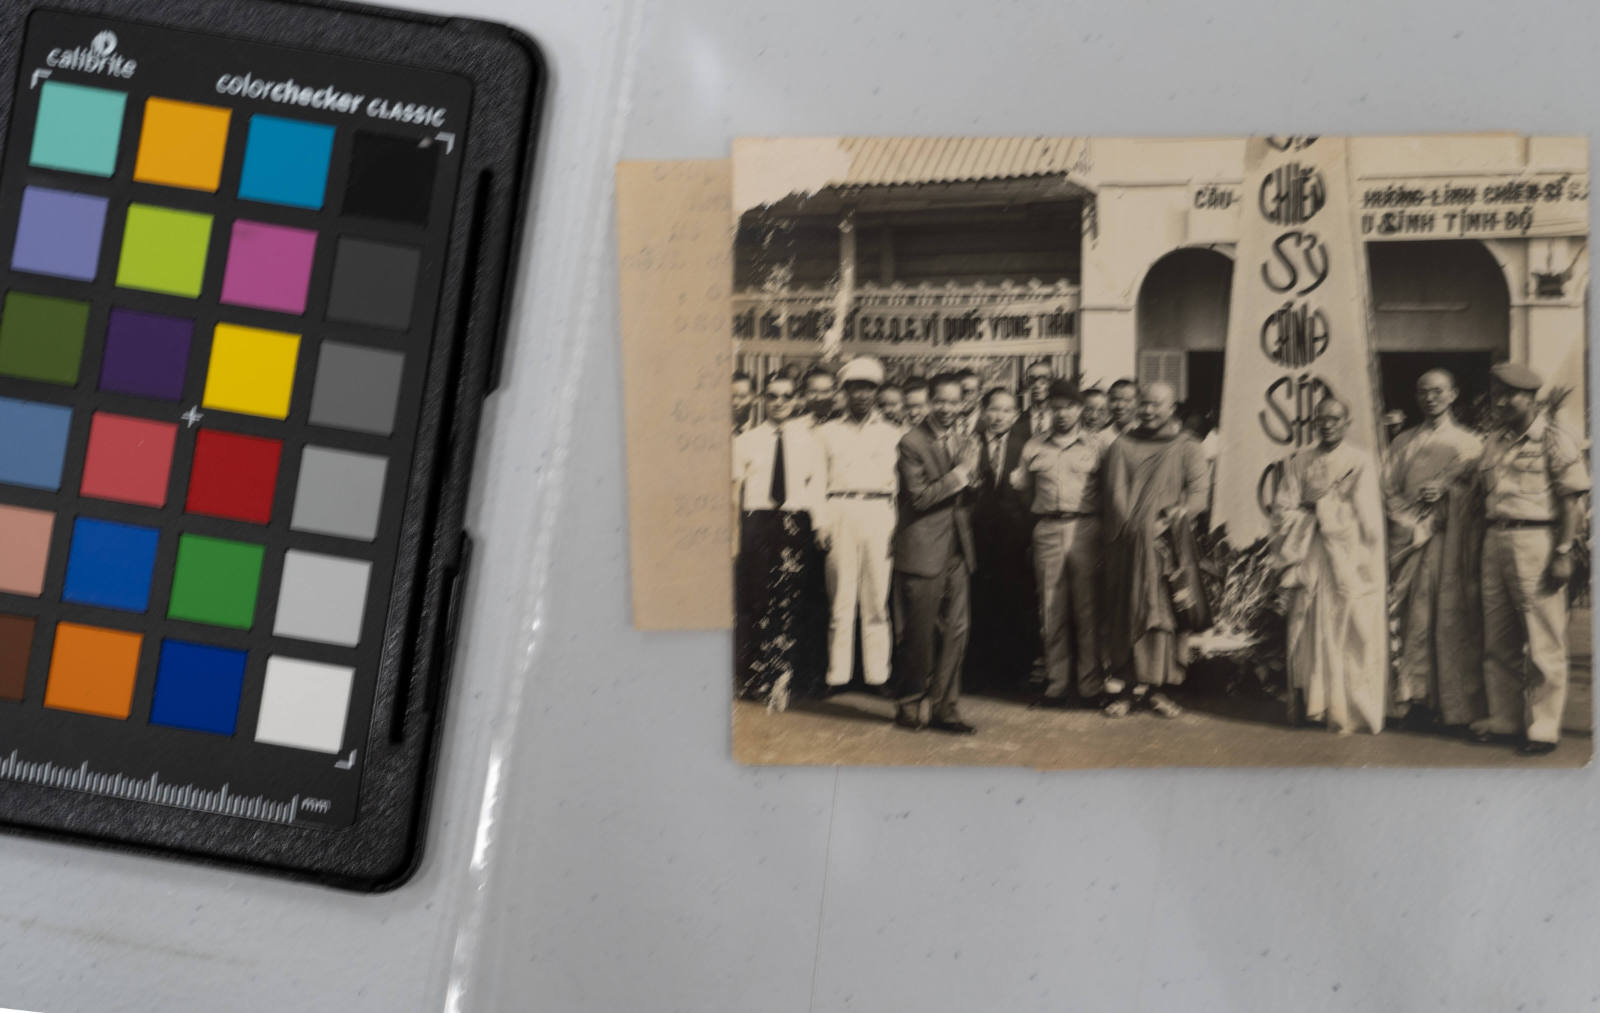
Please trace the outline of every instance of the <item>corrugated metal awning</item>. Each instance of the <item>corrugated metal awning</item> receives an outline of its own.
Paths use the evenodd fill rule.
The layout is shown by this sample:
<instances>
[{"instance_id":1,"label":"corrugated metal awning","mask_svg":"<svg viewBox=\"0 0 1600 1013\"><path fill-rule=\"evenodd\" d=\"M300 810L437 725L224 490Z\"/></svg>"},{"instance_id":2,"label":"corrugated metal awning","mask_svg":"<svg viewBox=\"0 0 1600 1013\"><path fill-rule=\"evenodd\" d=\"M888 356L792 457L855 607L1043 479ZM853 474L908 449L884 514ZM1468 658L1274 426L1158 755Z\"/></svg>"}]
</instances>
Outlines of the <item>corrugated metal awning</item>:
<instances>
[{"instance_id":1,"label":"corrugated metal awning","mask_svg":"<svg viewBox=\"0 0 1600 1013\"><path fill-rule=\"evenodd\" d=\"M839 146L852 156L847 178L828 181L834 186L863 186L993 180L1046 176L1066 176L1079 167L1088 146L1083 138L1037 137L983 138L948 137L944 138L842 138Z\"/></svg>"}]
</instances>

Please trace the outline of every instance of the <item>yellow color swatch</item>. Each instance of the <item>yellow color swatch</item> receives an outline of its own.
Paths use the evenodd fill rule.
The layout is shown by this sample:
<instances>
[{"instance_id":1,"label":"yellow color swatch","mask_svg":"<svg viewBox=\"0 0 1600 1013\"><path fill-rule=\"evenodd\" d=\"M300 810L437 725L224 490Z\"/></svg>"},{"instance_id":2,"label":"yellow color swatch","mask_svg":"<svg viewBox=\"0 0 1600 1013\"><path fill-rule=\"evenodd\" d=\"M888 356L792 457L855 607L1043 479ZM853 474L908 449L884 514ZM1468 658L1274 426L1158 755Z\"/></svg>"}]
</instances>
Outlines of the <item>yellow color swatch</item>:
<instances>
[{"instance_id":1,"label":"yellow color swatch","mask_svg":"<svg viewBox=\"0 0 1600 1013\"><path fill-rule=\"evenodd\" d=\"M301 335L219 322L215 327L208 372L203 397L203 405L209 408L285 420L288 414Z\"/></svg>"},{"instance_id":2,"label":"yellow color swatch","mask_svg":"<svg viewBox=\"0 0 1600 1013\"><path fill-rule=\"evenodd\" d=\"M136 181L214 192L218 191L231 113L228 108L150 97L146 103L134 175Z\"/></svg>"}]
</instances>

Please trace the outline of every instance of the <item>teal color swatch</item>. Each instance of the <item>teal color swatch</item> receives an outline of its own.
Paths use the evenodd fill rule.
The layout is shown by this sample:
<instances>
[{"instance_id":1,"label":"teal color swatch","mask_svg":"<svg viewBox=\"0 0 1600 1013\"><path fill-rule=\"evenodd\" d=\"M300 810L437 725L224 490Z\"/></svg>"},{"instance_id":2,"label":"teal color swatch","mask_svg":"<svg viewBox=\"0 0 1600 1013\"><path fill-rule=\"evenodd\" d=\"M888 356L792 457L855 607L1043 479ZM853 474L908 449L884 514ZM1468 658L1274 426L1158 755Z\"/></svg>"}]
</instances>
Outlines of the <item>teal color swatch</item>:
<instances>
[{"instance_id":1,"label":"teal color swatch","mask_svg":"<svg viewBox=\"0 0 1600 1013\"><path fill-rule=\"evenodd\" d=\"M123 92L56 81L46 81L42 86L29 163L37 167L75 172L104 177L113 176L115 169L127 96Z\"/></svg>"}]
</instances>

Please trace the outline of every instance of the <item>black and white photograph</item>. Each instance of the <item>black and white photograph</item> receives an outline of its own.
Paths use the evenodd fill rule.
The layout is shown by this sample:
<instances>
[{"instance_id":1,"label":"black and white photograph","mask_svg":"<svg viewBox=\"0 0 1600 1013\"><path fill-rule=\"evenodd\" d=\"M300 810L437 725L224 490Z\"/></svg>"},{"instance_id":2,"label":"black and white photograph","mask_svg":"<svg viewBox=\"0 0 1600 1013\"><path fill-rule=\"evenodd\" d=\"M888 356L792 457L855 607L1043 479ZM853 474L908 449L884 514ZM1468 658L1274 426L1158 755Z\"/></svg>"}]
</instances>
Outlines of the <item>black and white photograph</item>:
<instances>
[{"instance_id":1,"label":"black and white photograph","mask_svg":"<svg viewBox=\"0 0 1600 1013\"><path fill-rule=\"evenodd\" d=\"M1584 139L1487 134L1402 137L1088 138L794 138L735 143L731 390L734 604L733 753L747 764L1013 765L1040 768L1147 766L1585 766L1592 752L1588 375L1588 160Z\"/></svg>"}]
</instances>

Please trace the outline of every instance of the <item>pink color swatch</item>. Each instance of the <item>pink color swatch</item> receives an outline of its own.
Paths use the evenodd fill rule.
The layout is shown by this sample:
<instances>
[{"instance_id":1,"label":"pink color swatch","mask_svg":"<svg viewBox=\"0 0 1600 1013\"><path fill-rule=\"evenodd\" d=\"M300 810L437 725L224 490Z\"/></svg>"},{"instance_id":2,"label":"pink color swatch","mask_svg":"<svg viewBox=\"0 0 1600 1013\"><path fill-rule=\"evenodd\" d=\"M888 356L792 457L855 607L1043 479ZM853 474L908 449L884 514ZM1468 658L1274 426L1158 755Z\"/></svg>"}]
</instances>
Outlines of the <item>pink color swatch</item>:
<instances>
[{"instance_id":1,"label":"pink color swatch","mask_svg":"<svg viewBox=\"0 0 1600 1013\"><path fill-rule=\"evenodd\" d=\"M42 592L54 518L51 512L0 504L0 592L37 597Z\"/></svg>"},{"instance_id":2,"label":"pink color swatch","mask_svg":"<svg viewBox=\"0 0 1600 1013\"><path fill-rule=\"evenodd\" d=\"M221 302L299 315L305 311L316 241L316 231L239 220L234 223L221 295Z\"/></svg>"}]
</instances>

